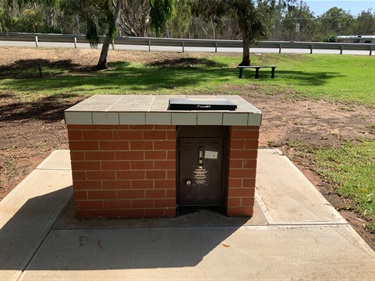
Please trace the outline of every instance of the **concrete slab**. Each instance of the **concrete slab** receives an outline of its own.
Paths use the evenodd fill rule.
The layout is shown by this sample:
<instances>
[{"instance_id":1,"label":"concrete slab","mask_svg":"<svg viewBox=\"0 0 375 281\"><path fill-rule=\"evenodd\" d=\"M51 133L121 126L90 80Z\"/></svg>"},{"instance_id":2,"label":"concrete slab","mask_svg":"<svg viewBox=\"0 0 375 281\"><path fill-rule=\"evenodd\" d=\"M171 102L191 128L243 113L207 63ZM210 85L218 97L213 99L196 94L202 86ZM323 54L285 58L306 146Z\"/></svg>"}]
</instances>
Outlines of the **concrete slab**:
<instances>
[{"instance_id":1,"label":"concrete slab","mask_svg":"<svg viewBox=\"0 0 375 281\"><path fill-rule=\"evenodd\" d=\"M91 229L52 231L35 256L24 273L21 280L188 280L372 280L375 275L375 253L367 252L352 235L349 226L282 227L278 226L215 227L151 228L146 230L142 228L105 230L101 229Z\"/></svg>"},{"instance_id":2,"label":"concrete slab","mask_svg":"<svg viewBox=\"0 0 375 281\"><path fill-rule=\"evenodd\" d=\"M39 166L45 168L37 168L27 177L5 198L0 203L0 276L0 280L16 280L30 260L37 249L46 236L59 215L72 195L72 186L71 171L62 169L70 162L69 157L69 151L63 152L56 152ZM58 169L53 170L52 167L59 163Z\"/></svg>"},{"instance_id":3,"label":"concrete slab","mask_svg":"<svg viewBox=\"0 0 375 281\"><path fill-rule=\"evenodd\" d=\"M307 179L302 173L287 157L282 155L279 150L269 149L260 149L258 155L256 191L257 189L257 200L267 219L270 224L322 224L339 223L346 224L347 222Z\"/></svg>"},{"instance_id":4,"label":"concrete slab","mask_svg":"<svg viewBox=\"0 0 375 281\"><path fill-rule=\"evenodd\" d=\"M255 217L250 220L242 218L229 218L205 210L165 221L160 219L117 221L76 221L72 206L66 205L72 196L69 151L57 151L52 154L0 203L0 243L0 280L193 280L372 280L375 275L375 253L321 195L315 188L287 158L274 150L259 150Z\"/></svg>"}]
</instances>

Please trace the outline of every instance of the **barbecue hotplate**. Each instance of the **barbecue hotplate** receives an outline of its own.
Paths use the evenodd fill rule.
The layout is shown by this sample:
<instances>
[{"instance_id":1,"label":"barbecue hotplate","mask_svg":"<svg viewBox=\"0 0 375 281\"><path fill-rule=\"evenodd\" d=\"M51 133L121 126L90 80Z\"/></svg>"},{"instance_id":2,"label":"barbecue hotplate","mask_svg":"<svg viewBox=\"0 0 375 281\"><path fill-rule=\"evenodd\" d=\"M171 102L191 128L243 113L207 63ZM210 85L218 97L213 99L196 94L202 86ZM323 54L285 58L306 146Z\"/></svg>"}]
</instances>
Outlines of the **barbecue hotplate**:
<instances>
[{"instance_id":1,"label":"barbecue hotplate","mask_svg":"<svg viewBox=\"0 0 375 281\"><path fill-rule=\"evenodd\" d=\"M183 98L173 98L169 99L169 105L168 109L171 110L235 110L237 109L237 105L230 102L225 99L203 99L195 98L197 99Z\"/></svg>"}]
</instances>

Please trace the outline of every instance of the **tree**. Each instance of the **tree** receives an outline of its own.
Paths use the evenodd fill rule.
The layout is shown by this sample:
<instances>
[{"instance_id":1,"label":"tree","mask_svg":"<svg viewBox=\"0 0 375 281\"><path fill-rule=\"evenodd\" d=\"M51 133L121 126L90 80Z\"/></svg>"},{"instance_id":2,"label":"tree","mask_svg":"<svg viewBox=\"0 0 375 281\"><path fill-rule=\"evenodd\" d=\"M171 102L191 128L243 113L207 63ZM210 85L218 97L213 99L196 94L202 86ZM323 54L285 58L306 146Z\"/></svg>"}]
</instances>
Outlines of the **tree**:
<instances>
[{"instance_id":1,"label":"tree","mask_svg":"<svg viewBox=\"0 0 375 281\"><path fill-rule=\"evenodd\" d=\"M320 17L318 19L320 25L320 29L321 33L327 36L331 36L335 37L338 35L349 35L354 34L355 20L353 16L341 8L333 7L326 12Z\"/></svg>"},{"instance_id":2,"label":"tree","mask_svg":"<svg viewBox=\"0 0 375 281\"><path fill-rule=\"evenodd\" d=\"M216 24L220 24L223 17L225 15L235 18L237 21L238 27L242 37L243 43L243 55L242 62L239 64L245 66L250 65L250 44L262 38L264 38L268 35L270 27L270 16L275 8L275 0L222 0L202 1L196 0L194 3L193 10L196 15L201 15L208 20L212 20Z\"/></svg>"},{"instance_id":3,"label":"tree","mask_svg":"<svg viewBox=\"0 0 375 281\"><path fill-rule=\"evenodd\" d=\"M151 6L150 13L151 21L150 23L151 27L155 32L157 37L159 37L163 31L164 31L166 26L166 22L171 19L174 15L174 4L175 0L150 0L150 8Z\"/></svg>"},{"instance_id":4,"label":"tree","mask_svg":"<svg viewBox=\"0 0 375 281\"><path fill-rule=\"evenodd\" d=\"M356 28L354 34L367 35L375 34L375 14L371 12L371 10L366 11L362 11L361 14L359 14L356 20L357 23Z\"/></svg>"},{"instance_id":5,"label":"tree","mask_svg":"<svg viewBox=\"0 0 375 281\"><path fill-rule=\"evenodd\" d=\"M191 18L191 1L181 0L176 0L175 3L175 15L167 24L170 29L171 33L171 37L176 37L180 38L184 36L187 32L192 19Z\"/></svg>"}]
</instances>

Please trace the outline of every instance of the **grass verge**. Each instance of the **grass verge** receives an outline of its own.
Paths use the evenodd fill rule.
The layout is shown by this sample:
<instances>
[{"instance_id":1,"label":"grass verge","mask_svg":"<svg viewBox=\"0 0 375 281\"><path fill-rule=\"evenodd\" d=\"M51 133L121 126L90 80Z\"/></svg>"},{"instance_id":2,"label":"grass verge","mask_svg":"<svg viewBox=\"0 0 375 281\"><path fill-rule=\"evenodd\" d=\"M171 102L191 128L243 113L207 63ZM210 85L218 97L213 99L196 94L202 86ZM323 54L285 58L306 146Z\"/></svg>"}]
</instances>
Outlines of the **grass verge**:
<instances>
[{"instance_id":1,"label":"grass verge","mask_svg":"<svg viewBox=\"0 0 375 281\"><path fill-rule=\"evenodd\" d=\"M327 148L315 150L313 156L319 168L319 172L334 184L336 192L342 196L354 200L358 212L371 221L375 220L375 141L364 140L357 143L347 143L339 149ZM375 233L375 221L369 225L371 232Z\"/></svg>"}]
</instances>

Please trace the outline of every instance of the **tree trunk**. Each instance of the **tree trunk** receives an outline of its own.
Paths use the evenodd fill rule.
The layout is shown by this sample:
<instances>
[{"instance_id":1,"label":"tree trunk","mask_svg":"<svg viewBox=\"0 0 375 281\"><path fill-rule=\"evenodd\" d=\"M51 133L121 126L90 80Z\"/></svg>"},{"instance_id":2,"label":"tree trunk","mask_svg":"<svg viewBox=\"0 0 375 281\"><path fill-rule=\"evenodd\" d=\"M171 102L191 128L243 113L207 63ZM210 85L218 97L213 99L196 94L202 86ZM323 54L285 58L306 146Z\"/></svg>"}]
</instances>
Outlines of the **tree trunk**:
<instances>
[{"instance_id":1,"label":"tree trunk","mask_svg":"<svg viewBox=\"0 0 375 281\"><path fill-rule=\"evenodd\" d=\"M243 57L242 62L238 65L241 66L250 66L250 46L249 39L245 36L247 35L243 35Z\"/></svg>"},{"instance_id":2,"label":"tree trunk","mask_svg":"<svg viewBox=\"0 0 375 281\"><path fill-rule=\"evenodd\" d=\"M110 43L111 45L111 37L108 33L106 37L105 37L101 51L100 57L97 65L96 68L98 70L108 69L109 68L107 64L107 59Z\"/></svg>"},{"instance_id":3,"label":"tree trunk","mask_svg":"<svg viewBox=\"0 0 375 281\"><path fill-rule=\"evenodd\" d=\"M96 67L97 70L107 69L109 68L107 64L107 58L110 44L112 43L112 40L116 31L116 28L119 22L120 18L120 14L121 10L122 0L117 0L115 11L113 19L113 21L110 25L108 29L108 33L105 38L98 63Z\"/></svg>"}]
</instances>

